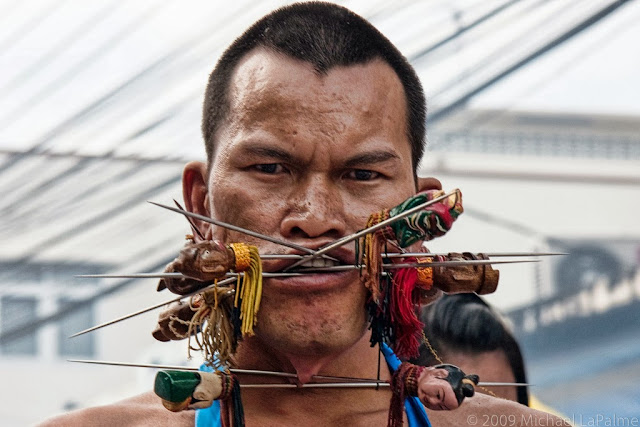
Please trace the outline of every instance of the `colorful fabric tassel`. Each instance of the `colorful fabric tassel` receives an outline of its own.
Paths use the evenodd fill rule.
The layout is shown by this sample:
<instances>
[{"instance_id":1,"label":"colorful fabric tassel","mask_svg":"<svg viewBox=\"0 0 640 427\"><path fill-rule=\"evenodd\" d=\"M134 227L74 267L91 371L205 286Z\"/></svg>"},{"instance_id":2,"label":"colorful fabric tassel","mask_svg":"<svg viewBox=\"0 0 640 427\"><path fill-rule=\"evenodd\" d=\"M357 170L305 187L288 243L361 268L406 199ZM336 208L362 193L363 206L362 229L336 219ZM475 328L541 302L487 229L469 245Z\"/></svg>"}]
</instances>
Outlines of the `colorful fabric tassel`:
<instances>
[{"instance_id":1,"label":"colorful fabric tassel","mask_svg":"<svg viewBox=\"0 0 640 427\"><path fill-rule=\"evenodd\" d=\"M404 248L418 241L429 240L444 235L451 227L454 221L463 212L461 192L456 189L452 195L441 201L436 203L365 236L357 246L359 258L365 267L361 274L361 282L371 291L374 301L378 301L380 297L377 287L382 270L382 261L381 254L387 240L395 241L399 246ZM443 195L443 190L430 190L415 195L392 209L374 213L370 217L367 223L367 227L377 224L385 220Z\"/></svg>"},{"instance_id":2,"label":"colorful fabric tassel","mask_svg":"<svg viewBox=\"0 0 640 427\"><path fill-rule=\"evenodd\" d=\"M225 373L222 377L222 391L219 399L221 400L221 423L223 427L244 427L244 411L241 398L240 387L237 377L231 373Z\"/></svg>"},{"instance_id":3,"label":"colorful fabric tassel","mask_svg":"<svg viewBox=\"0 0 640 427\"><path fill-rule=\"evenodd\" d=\"M188 324L189 348L189 358L191 350L202 350L207 361L217 367L221 365L229 366L231 362L231 356L236 352L238 338L234 330L233 320L234 298L230 288L224 287L217 287L198 295L194 296L190 303L192 307L196 312ZM191 346L191 336L195 340L196 346ZM196 331L200 331L199 338Z\"/></svg>"},{"instance_id":4,"label":"colorful fabric tassel","mask_svg":"<svg viewBox=\"0 0 640 427\"><path fill-rule=\"evenodd\" d=\"M257 247L240 243L232 243L230 245L235 254L236 263L235 268L236 273L244 272L244 277L238 277L236 291L235 306L240 308L239 318L242 320L241 329L241 334L250 336L254 334L253 328L257 322L257 314L260 306L262 291L262 264Z\"/></svg>"},{"instance_id":5,"label":"colorful fabric tassel","mask_svg":"<svg viewBox=\"0 0 640 427\"><path fill-rule=\"evenodd\" d=\"M381 272L381 251L388 239L393 239L393 234L388 234L390 230L386 227L368 234L364 237L361 252L364 258L363 260L366 268L362 273L362 281L372 294L374 301L378 301L380 297L380 288L379 284ZM388 211L382 211L371 215L366 226L367 228L387 219L389 215Z\"/></svg>"},{"instance_id":6,"label":"colorful fabric tassel","mask_svg":"<svg viewBox=\"0 0 640 427\"><path fill-rule=\"evenodd\" d=\"M391 278L388 276L380 279L379 284L380 298L375 302L372 297L367 304L367 309L369 314L370 326L372 333L370 342L372 347L383 342L390 345L395 341L394 330L391 318L391 294L389 290L391 289Z\"/></svg>"},{"instance_id":7,"label":"colorful fabric tassel","mask_svg":"<svg viewBox=\"0 0 640 427\"><path fill-rule=\"evenodd\" d=\"M428 206L424 209L390 224L389 226L393 231L386 234L393 234L398 244L404 248L418 241L427 240L442 236L448 232L454 222L463 211L462 202L462 196L460 190L456 188L454 194L439 202ZM389 210L389 216L393 217L407 210L441 196L445 193L440 190L430 190L416 195L397 206Z\"/></svg>"},{"instance_id":8,"label":"colorful fabric tassel","mask_svg":"<svg viewBox=\"0 0 640 427\"><path fill-rule=\"evenodd\" d=\"M403 358L418 357L419 351L421 332L424 325L419 319L416 313L416 306L413 298L418 276L417 268L404 268L396 270L393 274L392 279L390 313L391 311L391 324L393 325L395 340L393 344L394 350L398 357ZM410 259L406 262L415 262L415 259Z\"/></svg>"},{"instance_id":9,"label":"colorful fabric tassel","mask_svg":"<svg viewBox=\"0 0 640 427\"><path fill-rule=\"evenodd\" d=\"M425 266L416 268L417 275L416 286L422 290L427 291L431 290L433 286L433 268ZM433 261L432 258L418 258L417 261L419 263L429 264Z\"/></svg>"},{"instance_id":10,"label":"colorful fabric tassel","mask_svg":"<svg viewBox=\"0 0 640 427\"><path fill-rule=\"evenodd\" d=\"M391 380L392 395L388 419L388 427L401 427L403 424L404 406L404 402L407 396L418 396L417 386L420 375L424 369L423 367L404 362L400 366L394 373Z\"/></svg>"}]
</instances>

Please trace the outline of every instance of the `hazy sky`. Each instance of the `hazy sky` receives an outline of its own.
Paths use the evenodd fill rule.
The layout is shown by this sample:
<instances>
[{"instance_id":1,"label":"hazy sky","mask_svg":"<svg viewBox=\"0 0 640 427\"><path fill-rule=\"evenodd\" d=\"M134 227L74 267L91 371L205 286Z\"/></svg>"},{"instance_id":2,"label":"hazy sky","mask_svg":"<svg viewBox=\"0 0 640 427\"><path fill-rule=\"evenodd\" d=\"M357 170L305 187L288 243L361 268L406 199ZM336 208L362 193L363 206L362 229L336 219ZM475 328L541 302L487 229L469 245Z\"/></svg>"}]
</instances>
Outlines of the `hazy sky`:
<instances>
[{"instance_id":1,"label":"hazy sky","mask_svg":"<svg viewBox=\"0 0 640 427\"><path fill-rule=\"evenodd\" d=\"M640 1L627 4L598 24L561 46L555 49L499 84L477 97L472 105L482 107L491 107L533 110L640 115L640 14Z\"/></svg>"}]
</instances>

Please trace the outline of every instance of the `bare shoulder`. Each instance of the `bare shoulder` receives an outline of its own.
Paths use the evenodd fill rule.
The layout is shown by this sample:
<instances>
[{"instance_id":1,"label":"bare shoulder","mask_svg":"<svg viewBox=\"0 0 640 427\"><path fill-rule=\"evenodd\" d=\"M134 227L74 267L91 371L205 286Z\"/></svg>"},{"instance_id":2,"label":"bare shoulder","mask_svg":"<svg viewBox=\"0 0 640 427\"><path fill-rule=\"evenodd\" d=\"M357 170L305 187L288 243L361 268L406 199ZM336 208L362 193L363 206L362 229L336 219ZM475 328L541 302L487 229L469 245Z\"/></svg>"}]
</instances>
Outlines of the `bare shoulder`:
<instances>
[{"instance_id":1,"label":"bare shoulder","mask_svg":"<svg viewBox=\"0 0 640 427\"><path fill-rule=\"evenodd\" d=\"M490 396L483 394L477 393L471 398L467 398L459 408L452 411L428 411L429 416L434 425L443 426L507 426L511 427L522 426L572 426L560 417L539 411L511 401Z\"/></svg>"},{"instance_id":2,"label":"bare shoulder","mask_svg":"<svg viewBox=\"0 0 640 427\"><path fill-rule=\"evenodd\" d=\"M84 426L98 427L102 426L109 427L118 425L135 426L194 426L194 411L188 411L173 413L164 408L155 394L150 392L109 405L88 408L75 411L44 421L39 427Z\"/></svg>"}]
</instances>

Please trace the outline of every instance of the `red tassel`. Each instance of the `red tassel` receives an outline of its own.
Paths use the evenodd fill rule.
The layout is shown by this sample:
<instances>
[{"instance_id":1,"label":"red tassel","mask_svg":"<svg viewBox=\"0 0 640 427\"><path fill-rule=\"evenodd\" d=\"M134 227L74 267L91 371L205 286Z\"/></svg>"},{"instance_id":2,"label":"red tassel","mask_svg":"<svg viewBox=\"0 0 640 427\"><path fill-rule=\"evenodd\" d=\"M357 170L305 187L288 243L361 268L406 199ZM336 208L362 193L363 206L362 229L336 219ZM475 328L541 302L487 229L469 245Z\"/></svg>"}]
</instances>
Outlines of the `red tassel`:
<instances>
[{"instance_id":1,"label":"red tassel","mask_svg":"<svg viewBox=\"0 0 640 427\"><path fill-rule=\"evenodd\" d=\"M399 358L406 358L417 357L419 354L419 349L421 332L424 325L417 316L412 296L418 279L418 274L416 268L404 268L396 270L393 274L392 283L393 281L391 300L391 319L393 323L395 331L395 343L393 347L396 354ZM415 259L409 259L405 262L415 262Z\"/></svg>"},{"instance_id":2,"label":"red tassel","mask_svg":"<svg viewBox=\"0 0 640 427\"><path fill-rule=\"evenodd\" d=\"M391 380L392 396L389 412L388 421L388 427L401 427L403 424L404 406L404 402L407 396L417 396L418 380L424 367L404 362L400 366L394 373Z\"/></svg>"}]
</instances>

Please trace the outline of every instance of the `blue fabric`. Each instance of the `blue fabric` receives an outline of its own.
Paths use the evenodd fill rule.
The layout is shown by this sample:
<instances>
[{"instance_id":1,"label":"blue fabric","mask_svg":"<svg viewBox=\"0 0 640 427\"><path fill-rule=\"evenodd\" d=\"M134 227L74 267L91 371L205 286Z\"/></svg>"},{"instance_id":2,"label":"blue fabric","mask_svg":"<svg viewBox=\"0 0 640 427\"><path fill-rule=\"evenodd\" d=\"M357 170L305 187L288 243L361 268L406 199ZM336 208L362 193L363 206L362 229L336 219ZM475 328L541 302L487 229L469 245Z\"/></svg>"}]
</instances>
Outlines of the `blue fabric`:
<instances>
[{"instance_id":1,"label":"blue fabric","mask_svg":"<svg viewBox=\"0 0 640 427\"><path fill-rule=\"evenodd\" d=\"M431 427L431 424L424 407L418 398L414 396L412 396L405 399L404 405L407 416L408 423L410 427ZM387 344L381 343L381 350L389 367L392 371L396 371L402 363Z\"/></svg>"},{"instance_id":2,"label":"blue fabric","mask_svg":"<svg viewBox=\"0 0 640 427\"><path fill-rule=\"evenodd\" d=\"M413 396L406 399L404 405L409 427L432 427L427 415L424 407L418 398ZM221 427L221 409L219 400L215 400L210 407L196 410L195 423L195 427ZM393 371L397 370L401 362L393 352L390 347L382 342L381 349L389 368ZM211 367L203 364L200 368L201 371L210 372L214 371Z\"/></svg>"},{"instance_id":3,"label":"blue fabric","mask_svg":"<svg viewBox=\"0 0 640 427\"><path fill-rule=\"evenodd\" d=\"M219 400L214 400L211 406L201 409L196 409L195 420L195 427L221 427L221 408ZM213 372L213 368L205 364L200 366L200 371L209 372Z\"/></svg>"}]
</instances>

